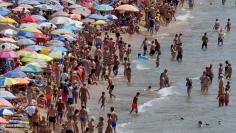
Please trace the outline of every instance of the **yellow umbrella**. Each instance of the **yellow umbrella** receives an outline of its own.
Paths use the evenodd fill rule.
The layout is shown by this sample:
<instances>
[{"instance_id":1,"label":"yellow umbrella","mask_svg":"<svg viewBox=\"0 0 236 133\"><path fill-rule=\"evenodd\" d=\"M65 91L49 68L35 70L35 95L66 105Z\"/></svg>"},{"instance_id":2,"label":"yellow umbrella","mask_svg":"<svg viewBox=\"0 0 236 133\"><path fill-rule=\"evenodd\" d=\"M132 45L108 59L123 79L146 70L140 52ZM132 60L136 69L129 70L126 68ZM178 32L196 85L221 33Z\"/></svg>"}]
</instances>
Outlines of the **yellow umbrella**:
<instances>
[{"instance_id":1,"label":"yellow umbrella","mask_svg":"<svg viewBox=\"0 0 236 133\"><path fill-rule=\"evenodd\" d=\"M62 52L51 52L51 54L50 52L48 56L52 57L54 59L62 59Z\"/></svg>"},{"instance_id":2,"label":"yellow umbrella","mask_svg":"<svg viewBox=\"0 0 236 133\"><path fill-rule=\"evenodd\" d=\"M108 23L103 20L99 20L95 22L95 24L99 25L103 25Z\"/></svg>"},{"instance_id":3,"label":"yellow umbrella","mask_svg":"<svg viewBox=\"0 0 236 133\"><path fill-rule=\"evenodd\" d=\"M14 4L7 2L2 2L1 4L0 2L0 6L9 7L7 6L12 6Z\"/></svg>"},{"instance_id":4,"label":"yellow umbrella","mask_svg":"<svg viewBox=\"0 0 236 133\"><path fill-rule=\"evenodd\" d=\"M4 86L9 86L17 84L17 81L12 78L5 78Z\"/></svg>"},{"instance_id":5,"label":"yellow umbrella","mask_svg":"<svg viewBox=\"0 0 236 133\"><path fill-rule=\"evenodd\" d=\"M37 33L43 33L41 31L34 27L24 27L19 30L25 31Z\"/></svg>"},{"instance_id":6,"label":"yellow umbrella","mask_svg":"<svg viewBox=\"0 0 236 133\"><path fill-rule=\"evenodd\" d=\"M25 56L21 59L25 58L37 59L45 61L50 61L54 59L46 55L42 54L29 54ZM32 60L29 59L31 62ZM26 60L28 59L25 59L25 61Z\"/></svg>"},{"instance_id":7,"label":"yellow umbrella","mask_svg":"<svg viewBox=\"0 0 236 133\"><path fill-rule=\"evenodd\" d=\"M70 35L74 34L70 31L65 29L59 29L52 31L51 34L58 35L62 35L65 34Z\"/></svg>"},{"instance_id":8,"label":"yellow umbrella","mask_svg":"<svg viewBox=\"0 0 236 133\"><path fill-rule=\"evenodd\" d=\"M10 18L6 17L4 18L0 18L0 23L8 23L15 24L18 23L14 20Z\"/></svg>"},{"instance_id":9,"label":"yellow umbrella","mask_svg":"<svg viewBox=\"0 0 236 133\"><path fill-rule=\"evenodd\" d=\"M53 48L45 47L44 49L43 47L40 51L40 54L48 55L50 50Z\"/></svg>"},{"instance_id":10,"label":"yellow umbrella","mask_svg":"<svg viewBox=\"0 0 236 133\"><path fill-rule=\"evenodd\" d=\"M26 24L21 24L20 29L33 27L39 29L41 29L41 26L37 25L39 24L33 23L24 23Z\"/></svg>"}]
</instances>

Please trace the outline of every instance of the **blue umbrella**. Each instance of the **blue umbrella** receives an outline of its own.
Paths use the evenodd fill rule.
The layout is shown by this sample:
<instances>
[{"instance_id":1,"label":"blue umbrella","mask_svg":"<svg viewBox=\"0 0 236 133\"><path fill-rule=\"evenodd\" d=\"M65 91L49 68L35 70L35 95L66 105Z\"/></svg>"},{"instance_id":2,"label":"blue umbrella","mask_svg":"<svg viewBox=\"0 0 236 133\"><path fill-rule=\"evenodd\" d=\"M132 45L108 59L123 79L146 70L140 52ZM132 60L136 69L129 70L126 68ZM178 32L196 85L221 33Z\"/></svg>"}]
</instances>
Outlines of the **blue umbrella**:
<instances>
[{"instance_id":1,"label":"blue umbrella","mask_svg":"<svg viewBox=\"0 0 236 133\"><path fill-rule=\"evenodd\" d=\"M35 36L34 33L25 31L19 31L17 35L21 37L32 38L36 37Z\"/></svg>"},{"instance_id":2,"label":"blue umbrella","mask_svg":"<svg viewBox=\"0 0 236 133\"><path fill-rule=\"evenodd\" d=\"M36 18L37 18L41 21L45 21L48 20L44 17L40 15L31 15Z\"/></svg>"},{"instance_id":3,"label":"blue umbrella","mask_svg":"<svg viewBox=\"0 0 236 133\"><path fill-rule=\"evenodd\" d=\"M72 31L77 31L78 29L76 26L72 25L65 25L64 24L63 29L66 29Z\"/></svg>"},{"instance_id":4,"label":"blue umbrella","mask_svg":"<svg viewBox=\"0 0 236 133\"><path fill-rule=\"evenodd\" d=\"M113 9L113 7L109 5L103 4L99 5L98 4L95 8L96 10L101 11L112 11Z\"/></svg>"},{"instance_id":5,"label":"blue umbrella","mask_svg":"<svg viewBox=\"0 0 236 133\"><path fill-rule=\"evenodd\" d=\"M43 47L44 49L44 46L38 45L31 45L26 47L29 48L33 50L38 51L42 49Z\"/></svg>"},{"instance_id":6,"label":"blue umbrella","mask_svg":"<svg viewBox=\"0 0 236 133\"><path fill-rule=\"evenodd\" d=\"M10 100L15 98L15 97L11 92L7 91L0 91L0 98L5 98L3 99Z\"/></svg>"},{"instance_id":7,"label":"blue umbrella","mask_svg":"<svg viewBox=\"0 0 236 133\"><path fill-rule=\"evenodd\" d=\"M101 15L97 14L89 14L91 15L87 15L86 18L94 19L99 20L106 20L107 18Z\"/></svg>"},{"instance_id":8,"label":"blue umbrella","mask_svg":"<svg viewBox=\"0 0 236 133\"><path fill-rule=\"evenodd\" d=\"M28 76L24 73L24 72L16 70L11 70L13 71L9 71L2 75L5 77L14 78L23 78Z\"/></svg>"},{"instance_id":9,"label":"blue umbrella","mask_svg":"<svg viewBox=\"0 0 236 133\"><path fill-rule=\"evenodd\" d=\"M39 67L31 65L25 65L27 66L22 66L21 69L23 71L31 73L39 73L43 72L43 69Z\"/></svg>"},{"instance_id":10,"label":"blue umbrella","mask_svg":"<svg viewBox=\"0 0 236 133\"><path fill-rule=\"evenodd\" d=\"M52 47L54 52L57 51L67 52L69 50L62 46L51 46L51 49Z\"/></svg>"},{"instance_id":11,"label":"blue umbrella","mask_svg":"<svg viewBox=\"0 0 236 133\"><path fill-rule=\"evenodd\" d=\"M10 12L10 10L4 7L0 6L0 15L5 16L9 14Z\"/></svg>"},{"instance_id":12,"label":"blue umbrella","mask_svg":"<svg viewBox=\"0 0 236 133\"><path fill-rule=\"evenodd\" d=\"M5 116L14 115L15 113L15 112L8 109L0 109L0 116Z\"/></svg>"}]
</instances>

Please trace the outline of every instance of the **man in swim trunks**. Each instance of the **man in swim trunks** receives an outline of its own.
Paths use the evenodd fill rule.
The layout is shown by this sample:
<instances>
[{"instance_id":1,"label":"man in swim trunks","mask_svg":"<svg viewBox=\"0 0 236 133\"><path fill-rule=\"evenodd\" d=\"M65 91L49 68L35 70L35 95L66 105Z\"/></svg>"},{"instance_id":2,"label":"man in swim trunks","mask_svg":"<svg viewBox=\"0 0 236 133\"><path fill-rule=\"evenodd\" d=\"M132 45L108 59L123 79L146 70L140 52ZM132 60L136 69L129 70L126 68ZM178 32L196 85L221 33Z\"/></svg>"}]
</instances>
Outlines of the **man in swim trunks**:
<instances>
[{"instance_id":1,"label":"man in swim trunks","mask_svg":"<svg viewBox=\"0 0 236 133\"><path fill-rule=\"evenodd\" d=\"M202 50L205 46L206 50L207 48L208 39L207 34L206 31L202 37Z\"/></svg>"},{"instance_id":2,"label":"man in swim trunks","mask_svg":"<svg viewBox=\"0 0 236 133\"><path fill-rule=\"evenodd\" d=\"M84 104L85 108L87 105L87 98L91 99L90 98L90 94L87 88L86 89L86 84L82 84L84 85L80 88L79 95L79 96L81 100L81 108Z\"/></svg>"},{"instance_id":3,"label":"man in swim trunks","mask_svg":"<svg viewBox=\"0 0 236 133\"><path fill-rule=\"evenodd\" d=\"M110 111L112 122L112 127L114 131L114 133L116 133L116 128L118 119L118 115L114 112L114 107L111 107L110 109L111 113Z\"/></svg>"},{"instance_id":4,"label":"man in swim trunks","mask_svg":"<svg viewBox=\"0 0 236 133\"><path fill-rule=\"evenodd\" d=\"M51 105L49 109L48 110L47 117L49 121L49 128L51 125L52 122L53 124L53 128L55 131L55 127L56 121L57 111L54 106L55 105Z\"/></svg>"},{"instance_id":5,"label":"man in swim trunks","mask_svg":"<svg viewBox=\"0 0 236 133\"><path fill-rule=\"evenodd\" d=\"M138 114L138 105L137 105L139 94L140 96L140 92L137 92L135 97L133 98L132 107L130 108L132 108L130 112L130 115L135 109L136 114Z\"/></svg>"}]
</instances>

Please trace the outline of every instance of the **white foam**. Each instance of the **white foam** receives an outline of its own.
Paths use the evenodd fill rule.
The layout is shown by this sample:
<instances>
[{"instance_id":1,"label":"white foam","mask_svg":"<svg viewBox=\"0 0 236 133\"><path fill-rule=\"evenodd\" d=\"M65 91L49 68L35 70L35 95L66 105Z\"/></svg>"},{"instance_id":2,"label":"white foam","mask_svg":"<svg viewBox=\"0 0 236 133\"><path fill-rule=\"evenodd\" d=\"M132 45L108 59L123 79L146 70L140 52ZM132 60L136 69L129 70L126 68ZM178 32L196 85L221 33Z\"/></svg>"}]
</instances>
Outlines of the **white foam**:
<instances>
[{"instance_id":1,"label":"white foam","mask_svg":"<svg viewBox=\"0 0 236 133\"><path fill-rule=\"evenodd\" d=\"M177 16L176 19L176 20L181 21L185 21L190 18L195 18L191 15L191 11L188 11L186 14Z\"/></svg>"},{"instance_id":2,"label":"white foam","mask_svg":"<svg viewBox=\"0 0 236 133\"><path fill-rule=\"evenodd\" d=\"M148 70L152 68L147 67L143 64L137 63L136 65L136 69L139 70Z\"/></svg>"},{"instance_id":3,"label":"white foam","mask_svg":"<svg viewBox=\"0 0 236 133\"><path fill-rule=\"evenodd\" d=\"M199 80L201 78L199 77L194 77L190 79L194 80Z\"/></svg>"}]
</instances>

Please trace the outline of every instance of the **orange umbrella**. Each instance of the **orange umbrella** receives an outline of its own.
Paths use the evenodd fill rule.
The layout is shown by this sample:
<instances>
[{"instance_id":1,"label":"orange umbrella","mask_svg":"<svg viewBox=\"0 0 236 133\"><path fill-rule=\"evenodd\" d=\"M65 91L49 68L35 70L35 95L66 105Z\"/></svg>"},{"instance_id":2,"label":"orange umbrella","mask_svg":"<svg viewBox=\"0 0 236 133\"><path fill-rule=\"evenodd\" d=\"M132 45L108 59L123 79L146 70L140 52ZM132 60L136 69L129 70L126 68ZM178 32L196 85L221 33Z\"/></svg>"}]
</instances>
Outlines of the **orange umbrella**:
<instances>
[{"instance_id":1,"label":"orange umbrella","mask_svg":"<svg viewBox=\"0 0 236 133\"><path fill-rule=\"evenodd\" d=\"M3 98L0 98L0 108L13 108L13 106L10 102Z\"/></svg>"},{"instance_id":2,"label":"orange umbrella","mask_svg":"<svg viewBox=\"0 0 236 133\"><path fill-rule=\"evenodd\" d=\"M133 12L137 12L140 10L135 6L127 4L122 4L124 5L121 5L115 8L115 10L120 11Z\"/></svg>"},{"instance_id":3,"label":"orange umbrella","mask_svg":"<svg viewBox=\"0 0 236 133\"><path fill-rule=\"evenodd\" d=\"M29 83L29 82L27 78L15 78L13 79L17 81L17 84L22 85L30 84Z\"/></svg>"},{"instance_id":4,"label":"orange umbrella","mask_svg":"<svg viewBox=\"0 0 236 133\"><path fill-rule=\"evenodd\" d=\"M77 14L70 14L70 18L73 19L81 20L79 19L81 19L81 15Z\"/></svg>"},{"instance_id":5,"label":"orange umbrella","mask_svg":"<svg viewBox=\"0 0 236 133\"><path fill-rule=\"evenodd\" d=\"M7 120L1 117L0 118L0 124L7 124L9 122L5 121Z\"/></svg>"}]
</instances>

